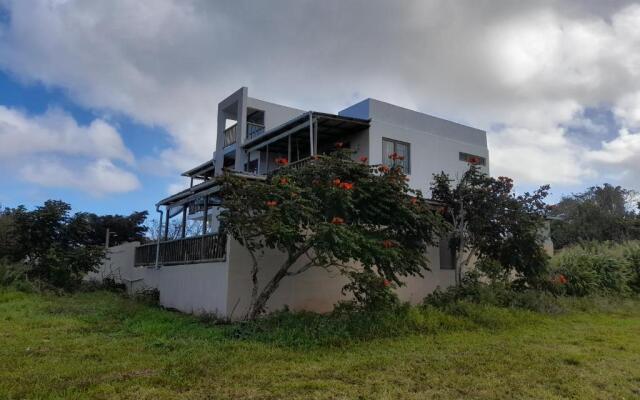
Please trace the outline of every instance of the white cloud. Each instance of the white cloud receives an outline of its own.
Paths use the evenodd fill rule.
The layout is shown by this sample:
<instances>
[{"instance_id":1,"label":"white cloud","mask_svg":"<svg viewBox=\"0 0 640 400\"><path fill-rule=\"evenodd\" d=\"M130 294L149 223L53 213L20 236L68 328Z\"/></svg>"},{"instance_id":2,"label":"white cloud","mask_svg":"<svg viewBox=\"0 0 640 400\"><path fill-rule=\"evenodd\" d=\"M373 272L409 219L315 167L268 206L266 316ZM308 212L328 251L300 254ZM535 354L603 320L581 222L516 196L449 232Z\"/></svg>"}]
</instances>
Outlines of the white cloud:
<instances>
[{"instance_id":1,"label":"white cloud","mask_svg":"<svg viewBox=\"0 0 640 400\"><path fill-rule=\"evenodd\" d=\"M80 105L126 113L140 122L162 126L170 133L173 146L162 153L159 161L179 172L209 157L214 147L216 103L243 84L250 87L250 95L303 108L335 111L363 97L375 97L483 128L499 125L501 129L489 130L493 173L510 175L527 183L575 183L626 172L637 153L634 134L623 134L595 149L562 127L586 123L578 120L586 107L612 107L623 129L637 126L640 120L640 4L623 1L600 2L543 0L526 2L440 1L389 2L356 0L348 2L229 2L155 0L151 1L68 2L7 2L12 21L0 34L0 65L27 81L35 80L64 88ZM639 177L629 181L640 189Z\"/></svg>"},{"instance_id":2,"label":"white cloud","mask_svg":"<svg viewBox=\"0 0 640 400\"><path fill-rule=\"evenodd\" d=\"M120 161L131 166L136 162L132 153L125 145L115 128L103 120L96 119L86 126L78 125L74 118L59 109L51 109L41 115L31 116L17 110L5 107L0 105L0 166L6 170L16 169L22 178L29 182L48 187L74 188L96 195L127 192L139 187L138 179L134 174L115 165L113 161Z\"/></svg>"},{"instance_id":3,"label":"white cloud","mask_svg":"<svg viewBox=\"0 0 640 400\"><path fill-rule=\"evenodd\" d=\"M123 161L130 164L134 162L134 157L130 150L125 146L120 135L111 125L100 119L93 120L88 126L79 126L71 116L58 109L50 109L45 114L31 117L19 111L0 105L0 155L3 159L23 157L28 155L48 153L94 157L101 157Z\"/></svg>"},{"instance_id":4,"label":"white cloud","mask_svg":"<svg viewBox=\"0 0 640 400\"><path fill-rule=\"evenodd\" d=\"M37 161L21 168L21 176L29 182L48 187L75 188L96 196L100 196L111 193L119 193L128 192L136 189L141 185L135 175L116 166L110 161L106 159L99 159L79 169L70 167L57 160Z\"/></svg>"}]
</instances>

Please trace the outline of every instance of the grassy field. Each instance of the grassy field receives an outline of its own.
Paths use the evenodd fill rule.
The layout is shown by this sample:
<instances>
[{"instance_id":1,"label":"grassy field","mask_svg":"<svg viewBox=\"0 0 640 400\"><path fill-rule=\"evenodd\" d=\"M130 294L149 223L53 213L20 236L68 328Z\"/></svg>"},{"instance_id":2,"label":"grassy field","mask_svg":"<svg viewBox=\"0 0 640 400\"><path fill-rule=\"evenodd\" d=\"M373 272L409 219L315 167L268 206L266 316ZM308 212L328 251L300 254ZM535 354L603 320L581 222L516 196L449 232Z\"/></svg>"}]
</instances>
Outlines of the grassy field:
<instances>
[{"instance_id":1,"label":"grassy field","mask_svg":"<svg viewBox=\"0 0 640 400\"><path fill-rule=\"evenodd\" d=\"M574 312L556 315L545 315L522 311L480 308L464 317L452 317L444 324L441 316L435 319L432 333L354 343L343 346L288 346L269 344L264 341L232 339L229 334L233 327L208 325L194 318L136 303L109 292L93 292L61 297L0 291L0 398L63 398L190 399L211 398L426 399L509 399L520 398L543 399L640 399L640 303L630 301L595 312Z\"/></svg>"}]
</instances>

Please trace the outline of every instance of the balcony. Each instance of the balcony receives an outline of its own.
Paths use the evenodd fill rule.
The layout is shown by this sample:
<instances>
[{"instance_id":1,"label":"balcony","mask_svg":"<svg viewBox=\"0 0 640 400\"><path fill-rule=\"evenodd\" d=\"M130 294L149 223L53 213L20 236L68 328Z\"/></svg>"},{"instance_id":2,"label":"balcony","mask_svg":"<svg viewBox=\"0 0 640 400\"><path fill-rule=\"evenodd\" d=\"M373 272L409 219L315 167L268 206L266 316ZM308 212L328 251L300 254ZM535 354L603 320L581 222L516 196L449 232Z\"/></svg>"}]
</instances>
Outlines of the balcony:
<instances>
[{"instance_id":1,"label":"balcony","mask_svg":"<svg viewBox=\"0 0 640 400\"><path fill-rule=\"evenodd\" d=\"M158 265L173 265L224 261L226 254L226 236L217 234L208 234L199 236L167 241L161 241L159 244ZM156 262L156 254L158 243L155 242L142 245L136 248L134 265L138 267L141 266L154 266Z\"/></svg>"}]
</instances>

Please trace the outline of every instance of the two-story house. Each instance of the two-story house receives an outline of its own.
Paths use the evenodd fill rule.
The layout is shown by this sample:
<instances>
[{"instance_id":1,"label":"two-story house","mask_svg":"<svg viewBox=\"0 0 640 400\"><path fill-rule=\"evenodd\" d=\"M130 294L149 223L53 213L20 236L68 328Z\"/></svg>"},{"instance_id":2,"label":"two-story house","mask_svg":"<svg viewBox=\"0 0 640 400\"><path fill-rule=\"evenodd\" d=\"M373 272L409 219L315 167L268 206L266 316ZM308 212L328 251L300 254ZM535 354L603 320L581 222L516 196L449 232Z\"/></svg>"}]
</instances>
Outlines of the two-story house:
<instances>
[{"instance_id":1,"label":"two-story house","mask_svg":"<svg viewBox=\"0 0 640 400\"><path fill-rule=\"evenodd\" d=\"M394 152L404 156L403 166L410 179L409 184L428 195L432 174L443 171L454 177L465 172L470 157L476 157L483 169L490 170L486 135L484 131L373 99L366 99L334 114L297 109L249 97L247 88L243 87L219 103L216 151L211 159L184 173L190 179L191 187L157 202L157 209L162 215L162 234L157 243L146 244L135 249L135 265L140 268L138 274L146 285L159 289L161 304L184 311L197 313L206 312L237 318L247 308L251 289L249 269L251 265L247 251L236 242L218 234L219 225L217 219L221 202L214 177L227 169L243 175L250 179L262 179L278 167L274 160L283 156L289 160L289 168L331 150L338 140L356 152L354 157L366 156L372 165L392 162L388 156ZM312 269L294 278L286 278L268 304L270 311L285 306L295 310L329 311L342 296L341 289L346 280L337 273ZM411 278L397 291L401 299L417 303L438 286L445 287L455 282L452 259L447 245L430 250L431 271L426 272L424 278ZM275 267L284 255L271 251L261 258L264 269L261 281L266 282L271 267Z\"/></svg>"}]
</instances>

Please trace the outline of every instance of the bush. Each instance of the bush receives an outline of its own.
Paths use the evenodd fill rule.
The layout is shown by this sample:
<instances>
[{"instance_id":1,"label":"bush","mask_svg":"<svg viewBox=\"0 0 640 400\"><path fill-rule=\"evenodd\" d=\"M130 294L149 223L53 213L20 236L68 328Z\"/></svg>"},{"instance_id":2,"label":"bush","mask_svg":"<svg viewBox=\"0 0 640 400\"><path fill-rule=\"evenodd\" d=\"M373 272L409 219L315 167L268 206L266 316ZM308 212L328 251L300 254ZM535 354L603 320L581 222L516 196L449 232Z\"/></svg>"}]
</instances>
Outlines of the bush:
<instances>
[{"instance_id":1,"label":"bush","mask_svg":"<svg viewBox=\"0 0 640 400\"><path fill-rule=\"evenodd\" d=\"M388 280L371 271L366 270L361 272L352 272L348 273L350 281L342 290L343 294L351 293L355 299L353 301L343 302L339 303L338 308L357 308L370 311L377 311L391 309L398 306L400 304L398 297L393 290L394 284Z\"/></svg>"},{"instance_id":2,"label":"bush","mask_svg":"<svg viewBox=\"0 0 640 400\"><path fill-rule=\"evenodd\" d=\"M591 243L583 245L576 246L563 250L552 259L551 278L553 288L557 293L575 296L584 296L596 294L628 294L634 283L634 273L631 265L636 255L631 244L616 245L608 243ZM628 252L630 256L625 256Z\"/></svg>"},{"instance_id":3,"label":"bush","mask_svg":"<svg viewBox=\"0 0 640 400\"><path fill-rule=\"evenodd\" d=\"M485 276L477 270L473 270L465 274L460 285L450 287L444 290L439 288L424 299L423 304L445 310L455 310L459 303L469 303L486 306L513 308L519 308L534 311L555 313L561 310L553 294L543 291L531 289L523 289L518 285L514 285L505 280L486 281Z\"/></svg>"},{"instance_id":4,"label":"bush","mask_svg":"<svg viewBox=\"0 0 640 400\"><path fill-rule=\"evenodd\" d=\"M634 243L630 243L626 246L624 250L623 255L629 265L629 271L630 277L629 282L629 286L635 293L640 293L640 243L636 242Z\"/></svg>"}]
</instances>

